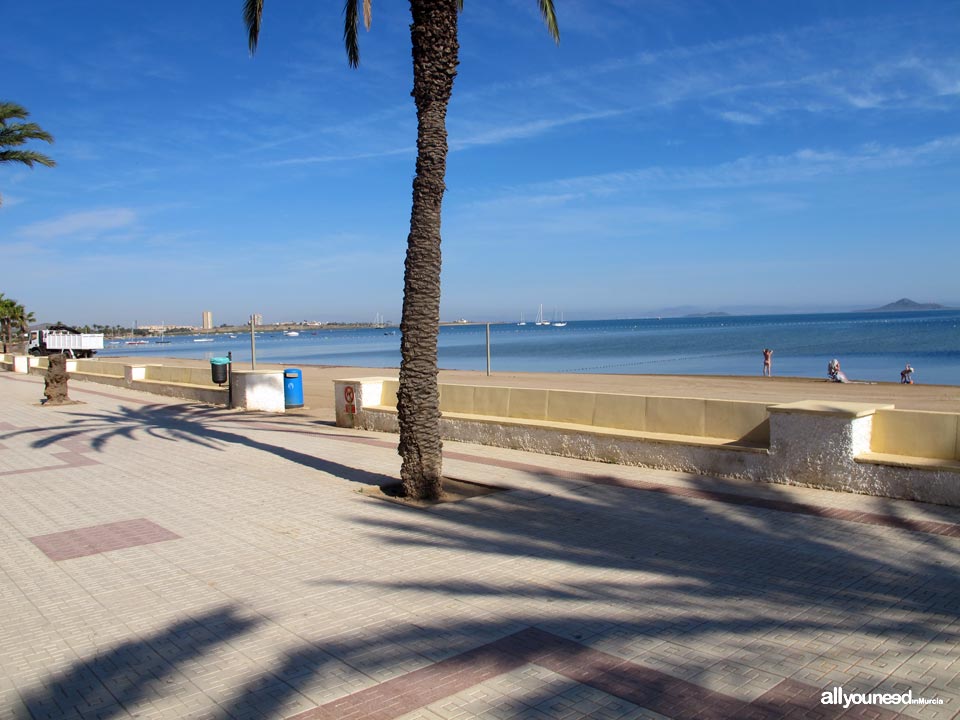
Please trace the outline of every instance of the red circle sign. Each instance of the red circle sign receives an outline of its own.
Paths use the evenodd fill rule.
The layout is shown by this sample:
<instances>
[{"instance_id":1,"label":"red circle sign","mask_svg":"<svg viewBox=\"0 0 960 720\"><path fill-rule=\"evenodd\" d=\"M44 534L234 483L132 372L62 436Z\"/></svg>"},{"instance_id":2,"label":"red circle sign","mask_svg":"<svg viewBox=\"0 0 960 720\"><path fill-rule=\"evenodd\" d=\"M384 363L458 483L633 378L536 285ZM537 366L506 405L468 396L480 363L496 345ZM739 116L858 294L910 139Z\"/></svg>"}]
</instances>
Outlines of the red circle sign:
<instances>
[{"instance_id":1,"label":"red circle sign","mask_svg":"<svg viewBox=\"0 0 960 720\"><path fill-rule=\"evenodd\" d=\"M344 390L344 398L345 402L349 404L353 403L355 396L355 392L353 387L347 386Z\"/></svg>"}]
</instances>

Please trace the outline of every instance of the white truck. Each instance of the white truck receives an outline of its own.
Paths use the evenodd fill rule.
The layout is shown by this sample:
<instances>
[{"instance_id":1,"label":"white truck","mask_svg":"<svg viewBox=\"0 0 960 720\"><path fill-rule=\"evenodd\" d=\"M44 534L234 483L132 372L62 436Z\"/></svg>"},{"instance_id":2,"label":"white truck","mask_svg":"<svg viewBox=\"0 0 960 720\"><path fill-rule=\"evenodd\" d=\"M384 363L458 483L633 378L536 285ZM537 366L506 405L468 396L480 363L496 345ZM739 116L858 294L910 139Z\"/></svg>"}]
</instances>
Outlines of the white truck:
<instances>
[{"instance_id":1,"label":"white truck","mask_svg":"<svg viewBox=\"0 0 960 720\"><path fill-rule=\"evenodd\" d=\"M29 354L43 356L60 353L77 358L91 358L97 350L102 350L104 346L104 334L82 333L74 328L63 325L56 325L45 329L31 331L27 349Z\"/></svg>"}]
</instances>

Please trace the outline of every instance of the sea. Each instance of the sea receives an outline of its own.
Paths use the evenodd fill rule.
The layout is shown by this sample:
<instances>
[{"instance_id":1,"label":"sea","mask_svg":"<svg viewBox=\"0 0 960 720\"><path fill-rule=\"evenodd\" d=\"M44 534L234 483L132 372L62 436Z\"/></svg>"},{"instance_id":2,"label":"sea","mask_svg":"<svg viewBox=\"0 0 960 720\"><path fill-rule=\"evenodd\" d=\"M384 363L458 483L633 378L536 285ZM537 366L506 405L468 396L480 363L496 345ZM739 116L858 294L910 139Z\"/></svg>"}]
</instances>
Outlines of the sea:
<instances>
[{"instance_id":1,"label":"sea","mask_svg":"<svg viewBox=\"0 0 960 720\"><path fill-rule=\"evenodd\" d=\"M852 380L899 382L900 371L908 362L914 369L914 382L927 384L960 385L960 309L935 311L760 315L570 321L564 326L507 323L490 325L491 371L629 374L667 374L761 376L763 348L772 348L774 376L824 378L829 360L840 359L842 371ZM400 331L395 328L328 329L304 327L295 338L279 332L257 332L256 360L264 363L374 367L398 367L400 362ZM146 345L108 344L99 356L153 356L202 359L231 355L235 363L249 363L252 354L249 332L230 335L167 336L168 343L160 344L152 337ZM485 370L487 362L485 324L442 325L439 338L439 364L442 369ZM212 336L213 342L195 342Z\"/></svg>"}]
</instances>

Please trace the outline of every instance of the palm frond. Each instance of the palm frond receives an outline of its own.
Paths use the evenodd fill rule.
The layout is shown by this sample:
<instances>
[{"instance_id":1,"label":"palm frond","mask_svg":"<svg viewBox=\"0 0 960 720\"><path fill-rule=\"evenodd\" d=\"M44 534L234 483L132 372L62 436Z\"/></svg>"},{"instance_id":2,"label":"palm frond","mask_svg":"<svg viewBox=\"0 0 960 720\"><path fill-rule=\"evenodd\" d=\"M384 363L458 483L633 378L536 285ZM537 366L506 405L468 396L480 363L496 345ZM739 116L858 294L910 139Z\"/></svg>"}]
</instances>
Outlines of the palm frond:
<instances>
[{"instance_id":1,"label":"palm frond","mask_svg":"<svg viewBox=\"0 0 960 720\"><path fill-rule=\"evenodd\" d=\"M354 68L358 67L360 59L359 52L358 32L359 28L359 4L360 0L345 0L344 15L344 28L343 37L349 65Z\"/></svg>"},{"instance_id":2,"label":"palm frond","mask_svg":"<svg viewBox=\"0 0 960 720\"><path fill-rule=\"evenodd\" d=\"M15 103L7 101L0 101L0 124L4 124L8 119L25 119L29 114L23 107Z\"/></svg>"},{"instance_id":3,"label":"palm frond","mask_svg":"<svg viewBox=\"0 0 960 720\"><path fill-rule=\"evenodd\" d=\"M54 167L57 163L47 156L35 151L4 150L0 152L0 163L11 162L19 162L33 168L35 163L50 167Z\"/></svg>"},{"instance_id":4,"label":"palm frond","mask_svg":"<svg viewBox=\"0 0 960 720\"><path fill-rule=\"evenodd\" d=\"M372 19L372 0L363 0L363 12L365 29L368 31L370 30Z\"/></svg>"},{"instance_id":5,"label":"palm frond","mask_svg":"<svg viewBox=\"0 0 960 720\"><path fill-rule=\"evenodd\" d=\"M9 125L0 124L0 147L7 147L25 144L29 140L41 140L50 143L54 142L53 136L48 133L35 123L26 123Z\"/></svg>"},{"instance_id":6,"label":"palm frond","mask_svg":"<svg viewBox=\"0 0 960 720\"><path fill-rule=\"evenodd\" d=\"M558 45L560 41L560 34L554 7L553 0L539 0L540 11L550 34Z\"/></svg>"},{"instance_id":7,"label":"palm frond","mask_svg":"<svg viewBox=\"0 0 960 720\"><path fill-rule=\"evenodd\" d=\"M243 20L248 32L248 43L250 54L254 55L256 51L262 22L263 0L245 0L243 10Z\"/></svg>"}]
</instances>

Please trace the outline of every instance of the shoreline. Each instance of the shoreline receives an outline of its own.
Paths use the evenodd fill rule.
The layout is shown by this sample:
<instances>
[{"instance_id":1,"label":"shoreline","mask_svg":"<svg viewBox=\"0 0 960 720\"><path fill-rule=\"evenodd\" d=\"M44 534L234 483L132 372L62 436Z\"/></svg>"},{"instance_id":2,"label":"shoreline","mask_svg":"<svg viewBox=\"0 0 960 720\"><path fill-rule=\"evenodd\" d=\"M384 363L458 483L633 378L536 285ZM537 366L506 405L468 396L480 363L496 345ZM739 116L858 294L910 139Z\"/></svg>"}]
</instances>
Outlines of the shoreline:
<instances>
[{"instance_id":1,"label":"shoreline","mask_svg":"<svg viewBox=\"0 0 960 720\"><path fill-rule=\"evenodd\" d=\"M842 384L816 378L709 375L581 374L538 372L499 372L487 377L484 370L439 370L439 382L481 385L579 390L598 392L673 397L698 397L776 403L783 403L801 400L827 400L890 404L902 409L948 412L960 412L960 386L944 385L905 385L889 382L871 382ZM302 369L305 409L293 411L332 420L334 412L333 380L371 376L397 376L398 368L376 368L298 363L257 363L257 369L280 369L292 367ZM209 361L151 356L149 361L170 366L209 367ZM110 361L144 364L146 357L111 356ZM237 362L238 369L249 369L249 362Z\"/></svg>"}]
</instances>

